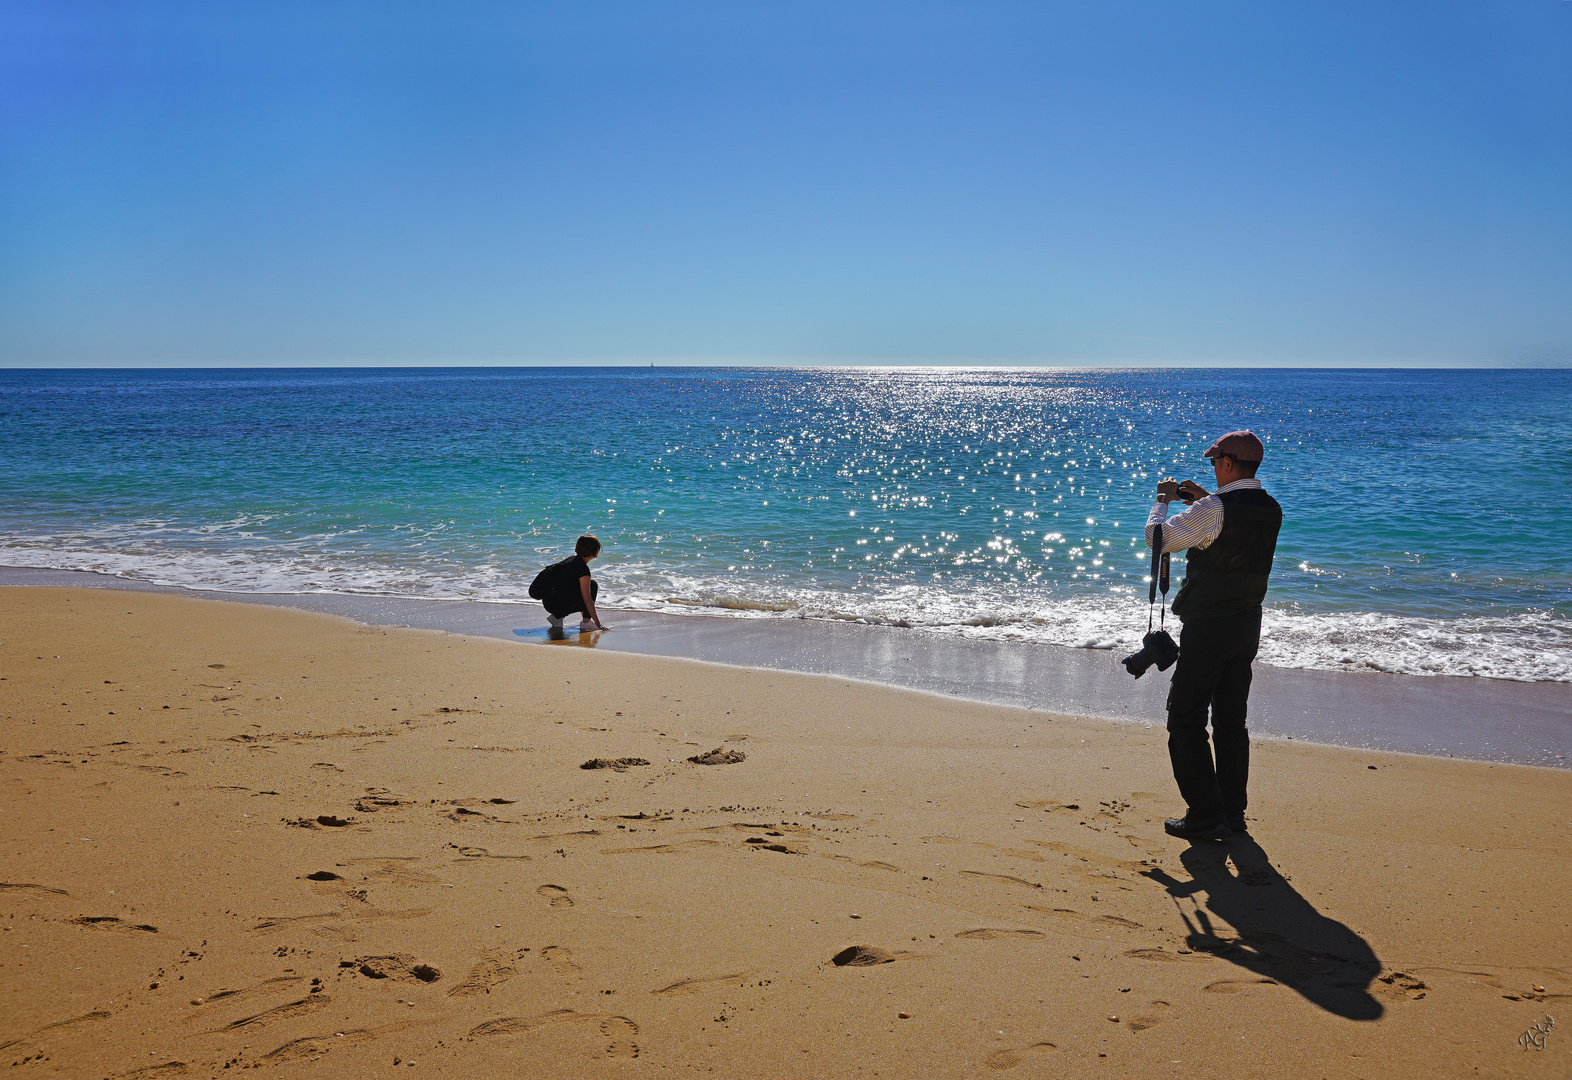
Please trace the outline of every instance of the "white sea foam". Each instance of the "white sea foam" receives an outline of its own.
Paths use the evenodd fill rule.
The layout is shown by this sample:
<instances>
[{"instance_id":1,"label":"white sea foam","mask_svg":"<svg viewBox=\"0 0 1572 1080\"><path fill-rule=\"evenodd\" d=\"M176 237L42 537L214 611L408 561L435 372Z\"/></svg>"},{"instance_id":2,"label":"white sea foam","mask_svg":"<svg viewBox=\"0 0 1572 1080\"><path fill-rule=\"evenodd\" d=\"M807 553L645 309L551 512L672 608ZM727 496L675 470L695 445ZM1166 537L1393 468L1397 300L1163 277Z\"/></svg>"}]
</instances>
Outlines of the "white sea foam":
<instances>
[{"instance_id":1,"label":"white sea foam","mask_svg":"<svg viewBox=\"0 0 1572 1080\"><path fill-rule=\"evenodd\" d=\"M977 587L963 594L912 584L871 593L783 584L752 584L745 594L734 577L704 577L631 562L596 569L608 607L664 613L759 619L819 619L889 626L980 639L1022 641L1080 648L1133 651L1146 629L1144 593L1117 584L1098 594L1023 596L999 586ZM97 538L80 536L68 541L37 537L0 539L0 564L92 571L150 583L198 590L255 593L333 593L526 603L529 576L491 562L463 565L449 558L415 562L330 550L331 541L216 550L160 545L143 530L140 541L106 549ZM1572 620L1546 613L1441 618L1361 612L1313 612L1268 606L1259 661L1285 668L1377 671L1426 676L1477 676L1524 681L1572 682Z\"/></svg>"},{"instance_id":2,"label":"white sea foam","mask_svg":"<svg viewBox=\"0 0 1572 1080\"><path fill-rule=\"evenodd\" d=\"M1355 613L1306 613L1267 608L1259 662L1300 669L1377 671L1426 676L1478 676L1524 681L1572 682L1572 621L1537 613L1501 617L1433 618ZM1108 597L1076 596L1028 608L1001 598L958 598L940 594L894 598L815 591L793 602L781 597L742 605L700 589L686 595L636 592L616 597L619 606L651 611L751 617L815 618L897 626L980 639L1027 641L1071 647L1133 651L1147 628L1140 599L1132 595ZM1177 635L1178 624L1170 618L1170 627Z\"/></svg>"},{"instance_id":3,"label":"white sea foam","mask_svg":"<svg viewBox=\"0 0 1572 1080\"><path fill-rule=\"evenodd\" d=\"M1307 614L1268 610L1264 626L1260 661L1278 666L1330 670L1369 670L1418 675L1476 676L1527 681L1572 682L1572 621L1539 612L1500 617L1479 616L1449 619L1406 617L1366 613Z\"/></svg>"}]
</instances>

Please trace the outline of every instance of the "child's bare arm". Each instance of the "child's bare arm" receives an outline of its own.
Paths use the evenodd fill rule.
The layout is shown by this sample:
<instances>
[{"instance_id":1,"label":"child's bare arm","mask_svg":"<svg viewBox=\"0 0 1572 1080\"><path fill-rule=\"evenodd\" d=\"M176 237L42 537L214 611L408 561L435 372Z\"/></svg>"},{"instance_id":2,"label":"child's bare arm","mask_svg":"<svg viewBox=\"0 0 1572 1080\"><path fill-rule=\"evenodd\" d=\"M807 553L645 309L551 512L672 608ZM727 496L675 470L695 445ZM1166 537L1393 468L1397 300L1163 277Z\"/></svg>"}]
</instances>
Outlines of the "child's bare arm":
<instances>
[{"instance_id":1,"label":"child's bare arm","mask_svg":"<svg viewBox=\"0 0 1572 1080\"><path fill-rule=\"evenodd\" d=\"M584 605L584 610L586 617L594 622L598 628L603 630L607 628L601 623L594 603L591 586L592 578L587 575L579 579L579 584Z\"/></svg>"}]
</instances>

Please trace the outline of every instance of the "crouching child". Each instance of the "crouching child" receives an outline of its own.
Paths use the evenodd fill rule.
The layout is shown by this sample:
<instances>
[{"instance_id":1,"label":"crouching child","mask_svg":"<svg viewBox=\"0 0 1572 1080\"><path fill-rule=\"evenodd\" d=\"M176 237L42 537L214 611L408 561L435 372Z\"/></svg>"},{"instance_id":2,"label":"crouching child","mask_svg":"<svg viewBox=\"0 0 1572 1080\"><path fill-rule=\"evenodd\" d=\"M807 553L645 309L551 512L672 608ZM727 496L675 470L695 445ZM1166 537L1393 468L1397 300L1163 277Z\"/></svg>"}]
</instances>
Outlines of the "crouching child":
<instances>
[{"instance_id":1,"label":"crouching child","mask_svg":"<svg viewBox=\"0 0 1572 1080\"><path fill-rule=\"evenodd\" d=\"M561 629L567 615L583 613L579 630L606 629L599 618L595 603L599 584L593 580L588 565L601 552L601 542L593 536L586 535L578 538L573 556L545 568L536 576L529 589L530 596L541 601L546 609L551 627Z\"/></svg>"}]
</instances>

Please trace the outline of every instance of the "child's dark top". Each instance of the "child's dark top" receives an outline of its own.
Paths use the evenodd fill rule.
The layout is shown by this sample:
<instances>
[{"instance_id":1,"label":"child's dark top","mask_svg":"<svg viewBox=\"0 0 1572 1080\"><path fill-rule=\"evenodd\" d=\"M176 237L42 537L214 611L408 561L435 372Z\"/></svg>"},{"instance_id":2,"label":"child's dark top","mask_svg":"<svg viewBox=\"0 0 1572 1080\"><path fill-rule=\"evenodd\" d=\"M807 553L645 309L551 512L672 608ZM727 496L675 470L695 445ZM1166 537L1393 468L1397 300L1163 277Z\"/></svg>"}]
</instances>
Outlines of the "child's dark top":
<instances>
[{"instance_id":1,"label":"child's dark top","mask_svg":"<svg viewBox=\"0 0 1572 1080\"><path fill-rule=\"evenodd\" d=\"M579 596L579 580L591 576L587 562L576 554L548 567L543 571L538 582L540 593L538 599L562 597L577 600Z\"/></svg>"}]
</instances>

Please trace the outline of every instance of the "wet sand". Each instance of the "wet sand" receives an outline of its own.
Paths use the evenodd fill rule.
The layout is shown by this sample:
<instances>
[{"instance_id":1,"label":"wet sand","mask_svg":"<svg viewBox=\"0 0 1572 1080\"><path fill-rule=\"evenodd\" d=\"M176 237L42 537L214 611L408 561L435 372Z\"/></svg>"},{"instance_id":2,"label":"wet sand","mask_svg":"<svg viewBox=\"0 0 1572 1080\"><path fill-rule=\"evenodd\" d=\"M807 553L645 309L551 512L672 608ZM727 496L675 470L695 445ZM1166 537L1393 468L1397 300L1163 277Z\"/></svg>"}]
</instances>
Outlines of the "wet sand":
<instances>
[{"instance_id":1,"label":"wet sand","mask_svg":"<svg viewBox=\"0 0 1572 1080\"><path fill-rule=\"evenodd\" d=\"M1153 671L1132 680L1113 652L965 638L915 630L817 621L667 615L608 610L609 633L550 638L539 605L324 595L205 594L133 583L117 578L81 572L0 568L0 584L125 588L288 607L340 615L373 625L424 628L536 645L569 646L702 660L748 667L833 675L978 701L1161 725L1169 675ZM1257 664L1251 698L1251 727L1254 735L1343 746L1566 768L1572 766L1572 687L1557 683L1525 683L1491 679L1291 670Z\"/></svg>"},{"instance_id":2,"label":"wet sand","mask_svg":"<svg viewBox=\"0 0 1572 1080\"><path fill-rule=\"evenodd\" d=\"M1164 836L1160 819L1176 811L1160 729L812 675L358 624L324 614L119 589L0 588L0 717L9 736L0 757L0 1056L18 1077L304 1075L314 1069L444 1076L1224 1076L1305 1077L1564 1076L1572 1064L1567 1028L1550 1028L1539 1051L1518 1042L1571 995L1572 778L1564 771L1263 740L1256 749L1250 836L1193 845Z\"/></svg>"}]
</instances>

